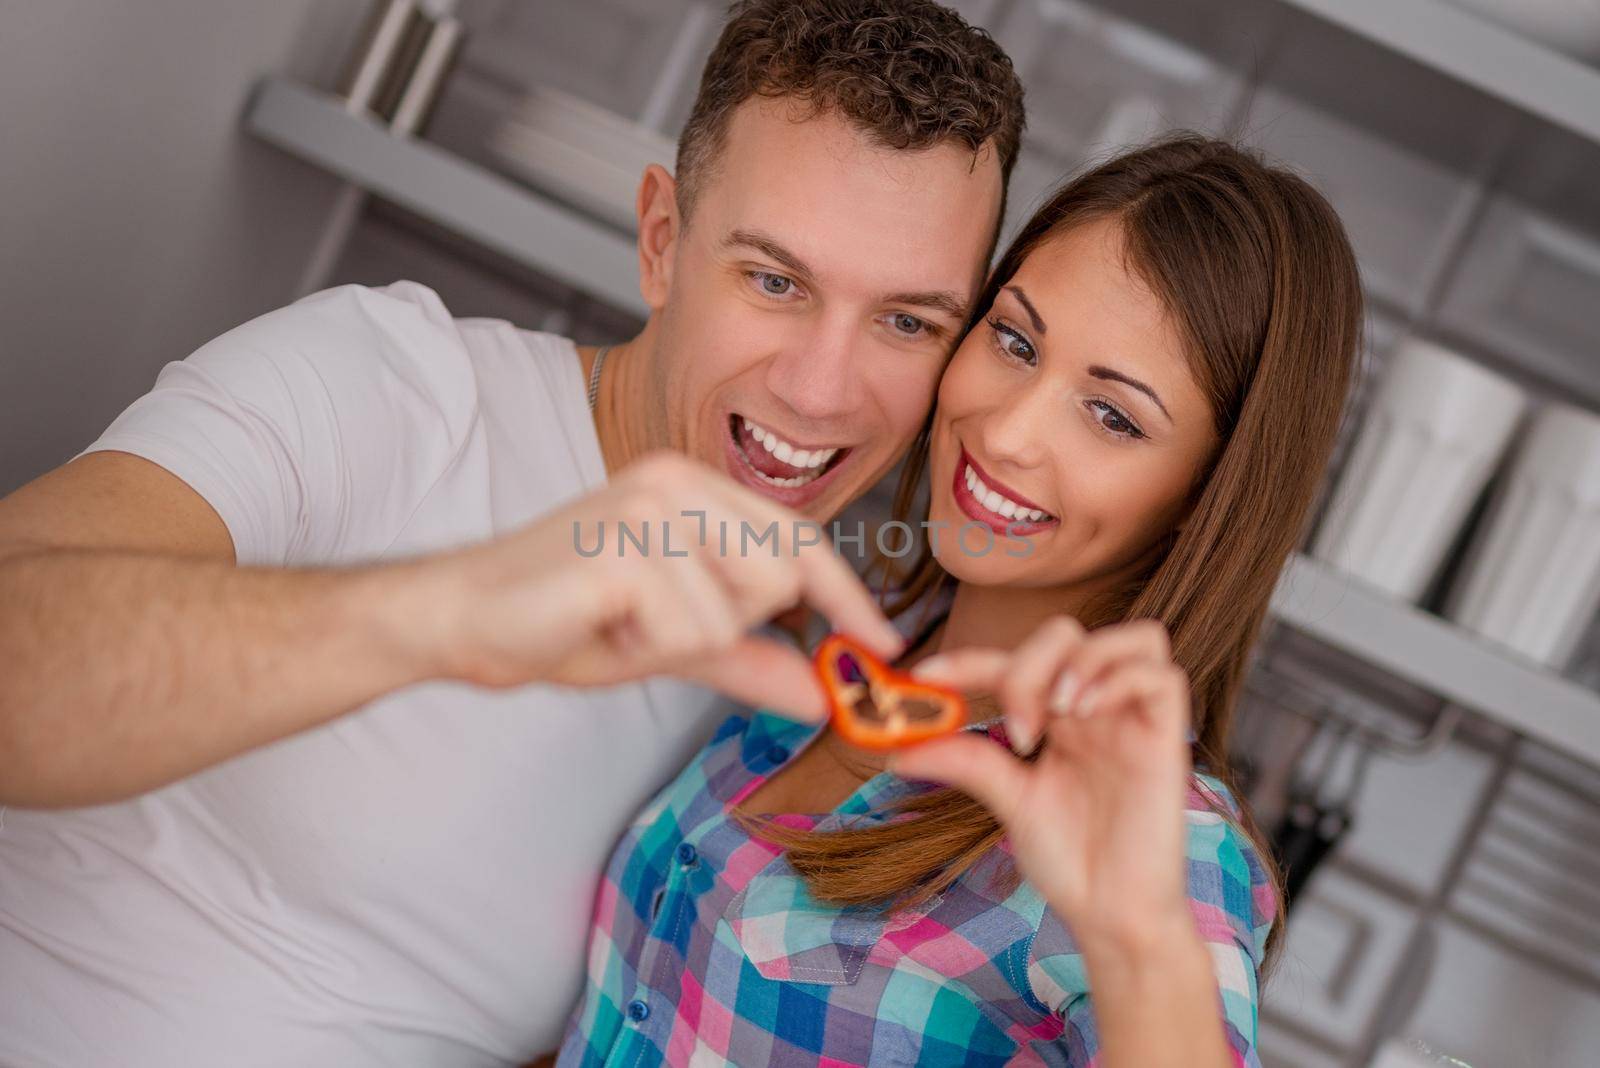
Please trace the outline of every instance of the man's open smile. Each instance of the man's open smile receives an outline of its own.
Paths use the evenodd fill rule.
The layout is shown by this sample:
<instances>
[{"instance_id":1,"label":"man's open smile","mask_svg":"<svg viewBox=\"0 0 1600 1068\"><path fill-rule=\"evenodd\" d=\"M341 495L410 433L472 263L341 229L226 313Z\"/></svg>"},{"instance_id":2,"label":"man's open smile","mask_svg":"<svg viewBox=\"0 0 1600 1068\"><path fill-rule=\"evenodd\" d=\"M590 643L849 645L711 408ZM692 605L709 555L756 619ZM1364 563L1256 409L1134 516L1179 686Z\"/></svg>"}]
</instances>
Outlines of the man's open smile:
<instances>
[{"instance_id":1,"label":"man's open smile","mask_svg":"<svg viewBox=\"0 0 1600 1068\"><path fill-rule=\"evenodd\" d=\"M852 451L850 446L798 443L738 413L729 413L728 424L729 473L771 498L791 507L799 507L815 499Z\"/></svg>"}]
</instances>

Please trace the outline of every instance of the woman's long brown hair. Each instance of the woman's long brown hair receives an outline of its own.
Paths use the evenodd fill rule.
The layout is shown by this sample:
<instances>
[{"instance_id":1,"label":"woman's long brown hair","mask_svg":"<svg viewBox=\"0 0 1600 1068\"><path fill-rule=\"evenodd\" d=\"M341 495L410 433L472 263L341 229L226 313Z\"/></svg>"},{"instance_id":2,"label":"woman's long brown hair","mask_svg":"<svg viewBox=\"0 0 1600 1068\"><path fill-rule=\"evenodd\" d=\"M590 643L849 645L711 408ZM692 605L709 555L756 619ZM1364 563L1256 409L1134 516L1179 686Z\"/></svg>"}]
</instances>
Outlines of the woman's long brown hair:
<instances>
[{"instance_id":1,"label":"woman's long brown hair","mask_svg":"<svg viewBox=\"0 0 1600 1068\"><path fill-rule=\"evenodd\" d=\"M968 328L981 321L999 290L1037 247L1077 225L1114 217L1123 227L1129 264L1159 295L1185 335L1191 372L1210 401L1220 446L1195 486L1193 510L1146 573L1113 599L1078 616L1087 628L1140 617L1160 620L1170 634L1173 658L1191 679L1194 728L1193 764L1220 779L1244 806L1227 761L1231 717L1280 571L1305 533L1339 431L1359 349L1363 306L1356 260L1336 212L1309 183L1237 146L1193 134L1179 134L1116 157L1071 180L1037 211L998 263ZM919 794L895 807L910 818L814 834L763 824L760 833L786 847L788 859L817 899L842 904L913 908L943 891L1005 836L981 804L951 788ZM924 541L888 608L897 615L951 581ZM1268 941L1261 975L1270 974L1283 938L1281 874L1247 808L1234 824L1250 839L1276 887L1280 912ZM895 500L895 518L909 520L928 461L930 418L909 454ZM1213 809L1233 820L1220 798L1211 797Z\"/></svg>"}]
</instances>

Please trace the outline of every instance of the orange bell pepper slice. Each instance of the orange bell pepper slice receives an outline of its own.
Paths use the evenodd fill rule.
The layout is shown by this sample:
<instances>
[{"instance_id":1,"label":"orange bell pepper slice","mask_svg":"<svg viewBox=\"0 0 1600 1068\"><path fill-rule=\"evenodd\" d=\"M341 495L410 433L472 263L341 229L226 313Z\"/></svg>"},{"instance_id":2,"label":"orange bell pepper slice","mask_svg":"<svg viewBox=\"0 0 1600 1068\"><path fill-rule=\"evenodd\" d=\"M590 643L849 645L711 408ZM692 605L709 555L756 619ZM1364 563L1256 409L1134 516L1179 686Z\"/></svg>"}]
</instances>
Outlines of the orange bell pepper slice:
<instances>
[{"instance_id":1,"label":"orange bell pepper slice","mask_svg":"<svg viewBox=\"0 0 1600 1068\"><path fill-rule=\"evenodd\" d=\"M813 661L828 697L832 722L836 730L849 742L862 748L885 750L907 746L956 731L967 721L966 702L960 691L913 679L910 675L890 667L849 636L837 633L827 636L817 648Z\"/></svg>"}]
</instances>

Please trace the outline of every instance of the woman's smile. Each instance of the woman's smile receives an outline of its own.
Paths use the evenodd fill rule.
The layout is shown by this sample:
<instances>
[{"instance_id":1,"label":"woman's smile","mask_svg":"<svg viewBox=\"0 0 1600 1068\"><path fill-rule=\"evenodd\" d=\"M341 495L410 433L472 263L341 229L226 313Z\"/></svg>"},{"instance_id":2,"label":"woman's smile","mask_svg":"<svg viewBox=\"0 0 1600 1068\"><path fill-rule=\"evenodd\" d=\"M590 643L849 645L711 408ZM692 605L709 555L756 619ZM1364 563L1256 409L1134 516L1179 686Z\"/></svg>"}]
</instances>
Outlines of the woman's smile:
<instances>
[{"instance_id":1,"label":"woman's smile","mask_svg":"<svg viewBox=\"0 0 1600 1068\"><path fill-rule=\"evenodd\" d=\"M958 508L970 519L985 524L997 533L1013 536L1028 536L1059 525L1059 519L1036 505L1025 497L994 479L983 470L963 446L959 450L951 490Z\"/></svg>"}]
</instances>

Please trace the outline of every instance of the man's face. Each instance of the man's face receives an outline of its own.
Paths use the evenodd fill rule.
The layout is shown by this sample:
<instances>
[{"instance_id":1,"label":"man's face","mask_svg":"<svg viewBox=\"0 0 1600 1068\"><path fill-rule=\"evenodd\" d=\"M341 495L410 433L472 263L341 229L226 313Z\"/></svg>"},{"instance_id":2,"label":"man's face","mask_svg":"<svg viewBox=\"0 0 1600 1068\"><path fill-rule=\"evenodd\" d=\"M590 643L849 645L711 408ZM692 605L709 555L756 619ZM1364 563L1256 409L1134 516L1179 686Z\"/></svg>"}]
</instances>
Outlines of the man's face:
<instances>
[{"instance_id":1,"label":"man's face","mask_svg":"<svg viewBox=\"0 0 1600 1068\"><path fill-rule=\"evenodd\" d=\"M830 518L890 469L921 425L986 267L984 259L998 221L1003 184L996 155L989 147L977 155L954 143L916 152L877 147L846 121L830 113L797 122L790 100L749 100L733 115L724 145L700 180L689 218L663 256L666 283L654 317L654 383L663 402L656 439L725 471L738 481L819 521Z\"/></svg>"}]
</instances>

